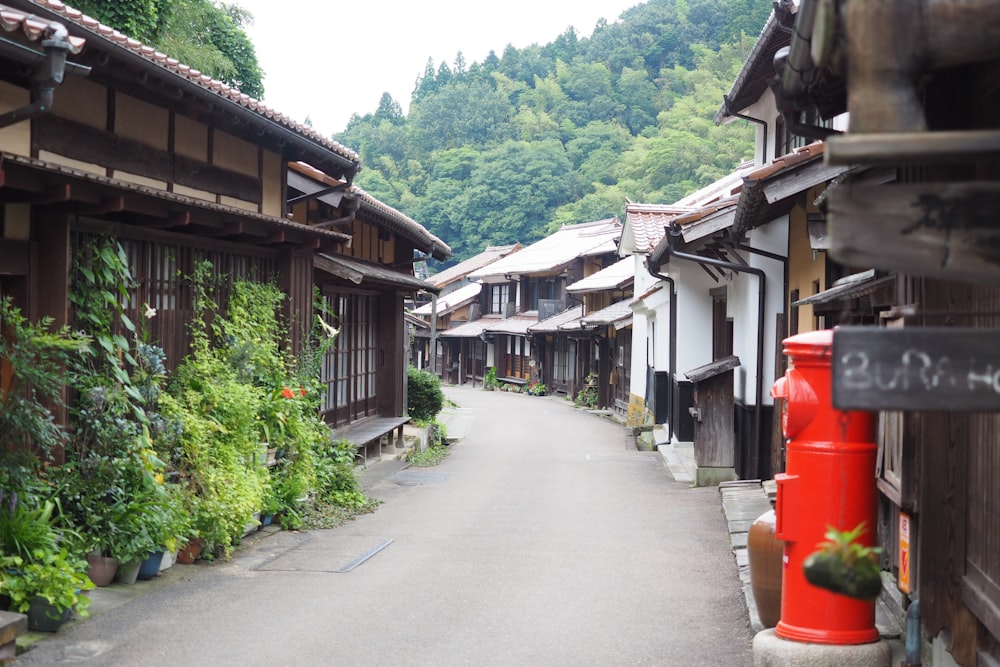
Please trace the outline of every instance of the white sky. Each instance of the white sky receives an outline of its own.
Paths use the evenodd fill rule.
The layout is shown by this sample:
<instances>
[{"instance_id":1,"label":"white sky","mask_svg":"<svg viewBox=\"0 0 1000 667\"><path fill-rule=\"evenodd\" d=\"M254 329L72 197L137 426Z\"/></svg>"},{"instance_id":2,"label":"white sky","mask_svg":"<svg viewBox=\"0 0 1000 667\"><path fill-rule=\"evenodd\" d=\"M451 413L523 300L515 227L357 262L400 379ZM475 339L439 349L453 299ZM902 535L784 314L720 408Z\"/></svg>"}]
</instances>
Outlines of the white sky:
<instances>
[{"instance_id":1,"label":"white sky","mask_svg":"<svg viewBox=\"0 0 1000 667\"><path fill-rule=\"evenodd\" d=\"M614 23L622 12L643 0L512 0L490 4L467 0L362 0L353 4L324 0L230 0L253 13L255 24L247 29L265 76L265 103L299 122L310 116L316 130L326 136L344 130L353 112L363 115L375 111L383 92L389 92L406 112L417 77L423 74L428 57L434 60L436 70L443 60L451 67L459 50L468 65L483 61L491 49L500 57L508 43L518 48L549 43L572 25L581 37L589 37L600 17Z\"/></svg>"}]
</instances>

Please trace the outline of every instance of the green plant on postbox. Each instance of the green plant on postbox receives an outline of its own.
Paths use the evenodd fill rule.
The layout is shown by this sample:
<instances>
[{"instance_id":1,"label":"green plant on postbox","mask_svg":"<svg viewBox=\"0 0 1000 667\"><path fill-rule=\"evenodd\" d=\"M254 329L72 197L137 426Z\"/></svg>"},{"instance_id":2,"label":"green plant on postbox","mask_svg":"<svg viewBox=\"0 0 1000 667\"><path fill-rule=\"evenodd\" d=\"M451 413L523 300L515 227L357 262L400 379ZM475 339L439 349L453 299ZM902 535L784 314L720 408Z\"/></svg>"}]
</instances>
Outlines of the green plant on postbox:
<instances>
[{"instance_id":1,"label":"green plant on postbox","mask_svg":"<svg viewBox=\"0 0 1000 667\"><path fill-rule=\"evenodd\" d=\"M843 595L864 600L873 599L879 595L882 587L881 575L877 557L881 550L877 547L868 547L855 542L866 530L865 521L849 531L839 531L828 525L827 541L817 544L821 548L807 557L803 564L804 571L807 581L818 587Z\"/></svg>"}]
</instances>

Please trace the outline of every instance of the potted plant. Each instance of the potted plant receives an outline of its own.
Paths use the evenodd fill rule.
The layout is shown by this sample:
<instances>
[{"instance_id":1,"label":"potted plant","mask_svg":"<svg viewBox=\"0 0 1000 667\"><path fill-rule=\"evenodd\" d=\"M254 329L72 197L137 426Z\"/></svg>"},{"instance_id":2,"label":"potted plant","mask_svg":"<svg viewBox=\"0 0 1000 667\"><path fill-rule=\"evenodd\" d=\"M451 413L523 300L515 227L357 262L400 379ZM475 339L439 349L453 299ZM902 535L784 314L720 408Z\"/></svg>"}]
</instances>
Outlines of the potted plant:
<instances>
[{"instance_id":1,"label":"potted plant","mask_svg":"<svg viewBox=\"0 0 1000 667\"><path fill-rule=\"evenodd\" d=\"M54 551L37 549L29 560L20 556L0 556L0 587L10 599L10 610L28 614L29 630L54 632L68 619L74 610L82 617L87 617L90 601L84 592L95 587L86 574L86 561L71 554L64 548Z\"/></svg>"},{"instance_id":2,"label":"potted plant","mask_svg":"<svg viewBox=\"0 0 1000 667\"><path fill-rule=\"evenodd\" d=\"M489 367L484 378L484 382L483 386L484 390L492 391L497 389L499 385L496 369L495 367Z\"/></svg>"}]
</instances>

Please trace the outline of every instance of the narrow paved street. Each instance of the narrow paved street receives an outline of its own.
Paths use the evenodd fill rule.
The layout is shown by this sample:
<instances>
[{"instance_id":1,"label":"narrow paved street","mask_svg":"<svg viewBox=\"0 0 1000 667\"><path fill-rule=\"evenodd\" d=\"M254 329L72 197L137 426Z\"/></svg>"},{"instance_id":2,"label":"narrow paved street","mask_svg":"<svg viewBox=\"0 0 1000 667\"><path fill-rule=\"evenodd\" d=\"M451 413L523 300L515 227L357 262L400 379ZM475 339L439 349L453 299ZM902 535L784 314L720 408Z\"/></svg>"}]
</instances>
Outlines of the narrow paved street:
<instances>
[{"instance_id":1,"label":"narrow paved street","mask_svg":"<svg viewBox=\"0 0 1000 667\"><path fill-rule=\"evenodd\" d=\"M392 665L600 665L750 665L750 641L746 613L716 489L692 489L673 480L658 454L626 450L623 428L561 400L449 387L445 392L473 418L470 432L438 467L405 469L376 483L369 493L385 501L378 511L338 529L308 533L281 532L253 542L230 562L207 566L175 566L174 581L102 615L66 628L19 658L22 665L340 665L353 667Z\"/></svg>"}]
</instances>

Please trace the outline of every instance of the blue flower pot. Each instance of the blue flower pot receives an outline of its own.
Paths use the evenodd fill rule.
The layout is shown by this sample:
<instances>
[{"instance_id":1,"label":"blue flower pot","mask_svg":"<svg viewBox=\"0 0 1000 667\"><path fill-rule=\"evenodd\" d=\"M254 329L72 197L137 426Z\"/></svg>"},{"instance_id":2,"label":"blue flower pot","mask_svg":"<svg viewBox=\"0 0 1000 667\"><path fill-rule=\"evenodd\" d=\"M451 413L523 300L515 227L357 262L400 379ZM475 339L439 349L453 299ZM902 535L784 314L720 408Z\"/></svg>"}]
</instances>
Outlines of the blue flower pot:
<instances>
[{"instance_id":1,"label":"blue flower pot","mask_svg":"<svg viewBox=\"0 0 1000 667\"><path fill-rule=\"evenodd\" d=\"M161 563L164 553L163 551L157 551L149 554L140 566L137 578L140 580L150 580L157 576L160 570Z\"/></svg>"}]
</instances>

